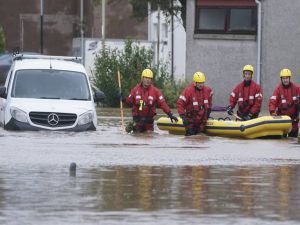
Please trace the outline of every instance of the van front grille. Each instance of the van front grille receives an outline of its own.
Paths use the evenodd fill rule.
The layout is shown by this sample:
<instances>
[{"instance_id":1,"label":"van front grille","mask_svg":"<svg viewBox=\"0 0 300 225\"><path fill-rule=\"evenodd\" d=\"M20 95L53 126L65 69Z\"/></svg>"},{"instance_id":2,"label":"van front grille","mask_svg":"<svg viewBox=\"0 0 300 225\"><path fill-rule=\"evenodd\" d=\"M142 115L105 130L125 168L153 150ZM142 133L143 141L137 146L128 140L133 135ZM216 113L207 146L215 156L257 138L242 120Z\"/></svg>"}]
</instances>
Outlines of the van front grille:
<instances>
[{"instance_id":1,"label":"van front grille","mask_svg":"<svg viewBox=\"0 0 300 225\"><path fill-rule=\"evenodd\" d=\"M75 122L77 118L77 115L75 114L67 113L47 112L30 112L29 115L31 122L37 125L49 127L63 127L72 126Z\"/></svg>"}]
</instances>

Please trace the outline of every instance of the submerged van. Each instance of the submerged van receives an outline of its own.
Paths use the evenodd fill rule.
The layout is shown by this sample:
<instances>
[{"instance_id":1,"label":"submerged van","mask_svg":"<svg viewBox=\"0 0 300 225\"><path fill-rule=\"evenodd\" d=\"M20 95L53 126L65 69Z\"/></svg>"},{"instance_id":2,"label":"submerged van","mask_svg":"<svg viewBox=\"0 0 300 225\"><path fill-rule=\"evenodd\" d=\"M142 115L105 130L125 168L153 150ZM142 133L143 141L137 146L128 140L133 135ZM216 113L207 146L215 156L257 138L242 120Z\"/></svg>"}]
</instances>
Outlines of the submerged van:
<instances>
[{"instance_id":1,"label":"submerged van","mask_svg":"<svg viewBox=\"0 0 300 225\"><path fill-rule=\"evenodd\" d=\"M64 130L77 131L96 130L97 122L97 118L95 106L96 102L104 100L104 95L101 91L97 91L93 94L85 69L81 63L79 58L71 57L36 55L16 55L13 60L13 63L8 73L5 85L0 87L0 125L8 130Z\"/></svg>"}]
</instances>

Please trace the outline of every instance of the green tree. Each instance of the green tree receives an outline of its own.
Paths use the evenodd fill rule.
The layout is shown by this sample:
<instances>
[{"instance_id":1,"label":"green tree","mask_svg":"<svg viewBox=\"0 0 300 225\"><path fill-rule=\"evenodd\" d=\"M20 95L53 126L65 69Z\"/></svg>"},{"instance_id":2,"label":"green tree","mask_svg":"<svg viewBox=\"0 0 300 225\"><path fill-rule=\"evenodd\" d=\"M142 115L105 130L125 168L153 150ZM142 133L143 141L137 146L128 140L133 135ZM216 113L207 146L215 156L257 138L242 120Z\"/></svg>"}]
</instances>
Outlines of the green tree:
<instances>
[{"instance_id":1,"label":"green tree","mask_svg":"<svg viewBox=\"0 0 300 225\"><path fill-rule=\"evenodd\" d=\"M96 70L94 75L93 80L94 85L104 92L107 98L107 105L112 106L117 106L120 100L116 97L119 90L117 79L118 69L121 75L122 85L122 90L124 94L128 94L130 89L140 81L140 74L144 68L151 68L151 66L153 55L153 51L140 46L139 44L134 44L129 39L125 44L124 50L113 49L105 45L103 47L96 58L95 62L95 66Z\"/></svg>"},{"instance_id":2,"label":"green tree","mask_svg":"<svg viewBox=\"0 0 300 225\"><path fill-rule=\"evenodd\" d=\"M126 40L124 50L113 49L105 45L100 51L95 61L95 72L92 78L92 81L94 85L105 93L106 97L106 105L114 107L119 105L118 93L119 91L117 74L119 69L121 75L122 89L123 94L125 95L129 94L130 90L141 80L141 72L146 68L150 68L154 74L154 82L157 87L162 90L166 99L171 107L174 107L180 92L182 91L183 87L182 82L178 85L171 80L167 64L161 63L159 78L157 75L157 70L155 65L151 66L153 59L153 51L129 40Z\"/></svg>"},{"instance_id":3,"label":"green tree","mask_svg":"<svg viewBox=\"0 0 300 225\"><path fill-rule=\"evenodd\" d=\"M5 51L5 37L3 28L0 26L0 53Z\"/></svg>"},{"instance_id":4,"label":"green tree","mask_svg":"<svg viewBox=\"0 0 300 225\"><path fill-rule=\"evenodd\" d=\"M178 99L184 88L186 88L188 84L188 82L184 81L180 81L176 82L169 79L168 79L164 81L164 84L162 88L160 89L162 90L167 102L171 108L176 108L176 102Z\"/></svg>"}]
</instances>

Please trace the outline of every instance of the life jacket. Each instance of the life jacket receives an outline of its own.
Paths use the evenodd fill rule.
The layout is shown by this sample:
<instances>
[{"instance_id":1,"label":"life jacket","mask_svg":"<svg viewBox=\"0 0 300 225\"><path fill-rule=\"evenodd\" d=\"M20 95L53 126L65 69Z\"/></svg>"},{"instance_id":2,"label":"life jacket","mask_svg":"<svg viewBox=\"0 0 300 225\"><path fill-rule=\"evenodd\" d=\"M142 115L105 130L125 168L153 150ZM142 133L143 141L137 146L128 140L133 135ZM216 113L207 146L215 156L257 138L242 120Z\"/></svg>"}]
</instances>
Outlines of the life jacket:
<instances>
[{"instance_id":1,"label":"life jacket","mask_svg":"<svg viewBox=\"0 0 300 225\"><path fill-rule=\"evenodd\" d=\"M202 110L205 110L209 108L209 93L205 89L201 91L200 90L198 94L196 90L192 95L192 107L193 111L198 112Z\"/></svg>"},{"instance_id":2,"label":"life jacket","mask_svg":"<svg viewBox=\"0 0 300 225\"><path fill-rule=\"evenodd\" d=\"M202 122L206 120L207 109L211 109L211 99L212 91L209 87L205 86L200 90L196 89L194 85L192 84L186 88L182 93L179 98L177 102L177 110L179 114L183 114L194 123L197 123L197 121Z\"/></svg>"},{"instance_id":3,"label":"life jacket","mask_svg":"<svg viewBox=\"0 0 300 225\"><path fill-rule=\"evenodd\" d=\"M256 90L256 86L251 80L251 84L247 87L245 87L243 83L240 84L238 88L238 97L237 104L238 102L238 107L243 109L246 108L250 108L254 105ZM246 90L247 88L248 90L248 91Z\"/></svg>"},{"instance_id":4,"label":"life jacket","mask_svg":"<svg viewBox=\"0 0 300 225\"><path fill-rule=\"evenodd\" d=\"M170 112L170 109L165 100L161 92L155 86L151 85L147 89L143 88L142 84L140 82L139 84L135 86L132 90L130 95L129 96L126 100L126 104L131 105L132 107L132 115L138 117L151 119L152 118L156 115L156 109L157 105L159 107L166 113Z\"/></svg>"},{"instance_id":5,"label":"life jacket","mask_svg":"<svg viewBox=\"0 0 300 225\"><path fill-rule=\"evenodd\" d=\"M283 112L291 108L295 107L299 107L298 90L296 86L292 83L291 82L290 87L286 88L285 89L283 85L280 86L279 91L279 101L278 110L281 112ZM290 92L289 90L290 88Z\"/></svg>"}]
</instances>

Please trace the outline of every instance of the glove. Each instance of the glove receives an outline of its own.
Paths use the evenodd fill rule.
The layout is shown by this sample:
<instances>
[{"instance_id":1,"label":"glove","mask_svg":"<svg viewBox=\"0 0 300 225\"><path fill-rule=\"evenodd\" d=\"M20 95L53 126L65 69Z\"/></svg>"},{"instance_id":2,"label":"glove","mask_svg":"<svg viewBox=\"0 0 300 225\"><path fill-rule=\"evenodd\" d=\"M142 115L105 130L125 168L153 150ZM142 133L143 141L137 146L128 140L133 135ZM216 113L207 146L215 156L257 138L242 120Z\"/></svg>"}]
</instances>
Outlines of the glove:
<instances>
[{"instance_id":1,"label":"glove","mask_svg":"<svg viewBox=\"0 0 300 225\"><path fill-rule=\"evenodd\" d=\"M119 97L117 98L121 100L119 101L125 102L126 101L126 97L124 97L122 92L120 92L117 97Z\"/></svg>"},{"instance_id":2,"label":"glove","mask_svg":"<svg viewBox=\"0 0 300 225\"><path fill-rule=\"evenodd\" d=\"M211 109L207 109L207 118L209 118L210 117Z\"/></svg>"},{"instance_id":3,"label":"glove","mask_svg":"<svg viewBox=\"0 0 300 225\"><path fill-rule=\"evenodd\" d=\"M184 114L180 114L181 119L182 119L184 127L185 125L186 127L189 123L187 120L185 115Z\"/></svg>"},{"instance_id":4,"label":"glove","mask_svg":"<svg viewBox=\"0 0 300 225\"><path fill-rule=\"evenodd\" d=\"M251 116L249 115L250 114L246 115L242 117L243 121L251 120Z\"/></svg>"},{"instance_id":5,"label":"glove","mask_svg":"<svg viewBox=\"0 0 300 225\"><path fill-rule=\"evenodd\" d=\"M231 106L229 105L226 109L226 110L228 114L228 115L232 116L233 114L233 110Z\"/></svg>"},{"instance_id":6,"label":"glove","mask_svg":"<svg viewBox=\"0 0 300 225\"><path fill-rule=\"evenodd\" d=\"M167 114L173 124L173 121L177 123L178 121L177 117L176 117L170 112Z\"/></svg>"},{"instance_id":7,"label":"glove","mask_svg":"<svg viewBox=\"0 0 300 225\"><path fill-rule=\"evenodd\" d=\"M127 133L131 133L133 130L133 132L136 131L136 122L132 120L130 122L129 120L126 124L125 130Z\"/></svg>"}]
</instances>

